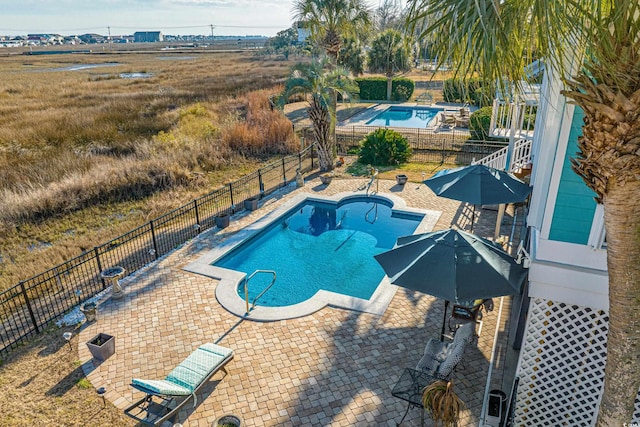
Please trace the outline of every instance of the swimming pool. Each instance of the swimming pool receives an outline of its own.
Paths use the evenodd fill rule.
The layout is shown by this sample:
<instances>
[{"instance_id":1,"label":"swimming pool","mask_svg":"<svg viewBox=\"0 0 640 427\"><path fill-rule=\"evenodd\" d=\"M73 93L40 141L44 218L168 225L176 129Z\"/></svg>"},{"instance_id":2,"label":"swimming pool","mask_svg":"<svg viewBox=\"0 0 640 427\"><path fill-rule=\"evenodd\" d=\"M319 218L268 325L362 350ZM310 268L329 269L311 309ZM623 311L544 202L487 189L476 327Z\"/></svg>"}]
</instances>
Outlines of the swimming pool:
<instances>
[{"instance_id":1,"label":"swimming pool","mask_svg":"<svg viewBox=\"0 0 640 427\"><path fill-rule=\"evenodd\" d=\"M367 125L376 126L408 127L411 128L424 128L435 125L437 114L443 111L443 109L423 107L416 108L412 107L391 106L377 115L366 123Z\"/></svg>"},{"instance_id":2,"label":"swimming pool","mask_svg":"<svg viewBox=\"0 0 640 427\"><path fill-rule=\"evenodd\" d=\"M261 321L283 320L308 315L328 305L382 315L398 288L392 285L372 256L392 247L397 236L432 230L442 212L407 207L403 199L391 193L380 193L367 201L366 194L349 192L331 196L314 196L304 193L295 196L280 207L216 244L212 249L183 268L188 271L219 279L215 289L216 298L225 309L238 316ZM294 272L277 271L276 285L283 287L283 292L267 291L247 316L244 288L245 277L257 269L273 269L274 263L281 263ZM249 292L254 296L272 280L269 274L258 274L249 281ZM265 298L277 300L284 295L290 299L270 302L271 306L265 306ZM377 219L371 225L365 218L374 219L376 203L378 211ZM262 249L251 249L262 240L266 241ZM379 227L378 231L371 231L370 227Z\"/></svg>"},{"instance_id":3,"label":"swimming pool","mask_svg":"<svg viewBox=\"0 0 640 427\"><path fill-rule=\"evenodd\" d=\"M289 306L309 299L321 289L358 298L369 299L384 276L384 272L373 256L393 247L397 237L413 233L424 216L419 214L394 212L390 201L379 197L358 197L339 203L316 200L306 200L254 237L248 240L217 261L213 265L250 274L257 270L274 270L277 275L274 285L260 297L259 305L275 307ZM253 301L271 282L272 276L263 274L253 277L249 284L249 300ZM244 285L237 291L244 297Z\"/></svg>"}]
</instances>

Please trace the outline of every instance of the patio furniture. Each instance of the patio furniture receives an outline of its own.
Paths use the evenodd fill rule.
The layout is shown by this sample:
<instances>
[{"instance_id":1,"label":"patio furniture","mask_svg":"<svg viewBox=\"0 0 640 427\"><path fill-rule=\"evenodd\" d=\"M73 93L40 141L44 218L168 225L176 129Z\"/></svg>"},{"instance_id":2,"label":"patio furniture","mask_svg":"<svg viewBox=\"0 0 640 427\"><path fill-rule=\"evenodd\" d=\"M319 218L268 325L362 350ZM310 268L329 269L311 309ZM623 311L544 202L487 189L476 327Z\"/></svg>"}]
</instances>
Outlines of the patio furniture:
<instances>
[{"instance_id":1,"label":"patio furniture","mask_svg":"<svg viewBox=\"0 0 640 427\"><path fill-rule=\"evenodd\" d=\"M442 128L448 128L456 126L456 123L457 117L455 114L446 112L442 112L439 116L439 127Z\"/></svg>"},{"instance_id":2,"label":"patio furniture","mask_svg":"<svg viewBox=\"0 0 640 427\"><path fill-rule=\"evenodd\" d=\"M452 313L449 319L449 330L452 332L456 331L463 323L473 322L479 324L479 328L478 335L480 335L482 324L482 311L483 307L487 311L492 311L494 306L493 300L490 298L486 299L478 299L472 302L457 304L453 304Z\"/></svg>"},{"instance_id":3,"label":"patio furniture","mask_svg":"<svg viewBox=\"0 0 640 427\"><path fill-rule=\"evenodd\" d=\"M428 340L422 357L417 364L415 369L406 368L398 381L392 390L392 395L408 402L407 408L398 425L402 423L411 407L418 407L423 408L422 401L422 389L437 380L448 380L458 364L462 360L466 345L472 341L475 335L475 323L468 323L458 328L451 342L442 342L433 338ZM424 411L421 409L421 426L424 422Z\"/></svg>"},{"instance_id":4,"label":"patio furniture","mask_svg":"<svg viewBox=\"0 0 640 427\"><path fill-rule=\"evenodd\" d=\"M125 409L125 414L146 425L158 426L175 416L188 401L193 398L193 408L197 403L196 394L218 370L223 370L226 376L227 372L224 367L233 357L233 350L211 343L205 343L192 353L166 376L165 380L146 380L134 378L131 383L132 387L145 393L144 397ZM153 401L154 397L160 399L159 403Z\"/></svg>"},{"instance_id":5,"label":"patio furniture","mask_svg":"<svg viewBox=\"0 0 640 427\"><path fill-rule=\"evenodd\" d=\"M424 371L410 368L405 368L402 374L392 390L392 396L408 402L407 408L401 420L395 425L399 426L403 422L411 407L420 407L421 425L424 426L424 411L422 401L422 389L438 379Z\"/></svg>"},{"instance_id":6,"label":"patio furniture","mask_svg":"<svg viewBox=\"0 0 640 427\"><path fill-rule=\"evenodd\" d=\"M435 378L445 380L449 379L455 368L462 359L467 344L472 342L475 336L475 323L469 322L459 327L454 336L452 341L445 342L432 338L428 340L422 357L416 366L416 369L427 372Z\"/></svg>"}]
</instances>

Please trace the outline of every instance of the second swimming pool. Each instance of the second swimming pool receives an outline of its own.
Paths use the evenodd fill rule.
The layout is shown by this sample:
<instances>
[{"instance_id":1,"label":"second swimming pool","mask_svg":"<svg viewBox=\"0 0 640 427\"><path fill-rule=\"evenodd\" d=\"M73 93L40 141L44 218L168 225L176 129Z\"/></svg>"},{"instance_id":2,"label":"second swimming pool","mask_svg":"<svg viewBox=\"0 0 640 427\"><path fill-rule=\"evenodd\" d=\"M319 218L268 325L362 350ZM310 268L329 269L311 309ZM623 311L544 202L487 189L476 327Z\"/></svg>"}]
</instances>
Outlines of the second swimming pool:
<instances>
[{"instance_id":1,"label":"second swimming pool","mask_svg":"<svg viewBox=\"0 0 640 427\"><path fill-rule=\"evenodd\" d=\"M408 127L411 128L425 128L429 126L435 125L436 116L444 110L438 108L418 107L411 107L391 106L367 122L367 125L374 126Z\"/></svg>"}]
</instances>

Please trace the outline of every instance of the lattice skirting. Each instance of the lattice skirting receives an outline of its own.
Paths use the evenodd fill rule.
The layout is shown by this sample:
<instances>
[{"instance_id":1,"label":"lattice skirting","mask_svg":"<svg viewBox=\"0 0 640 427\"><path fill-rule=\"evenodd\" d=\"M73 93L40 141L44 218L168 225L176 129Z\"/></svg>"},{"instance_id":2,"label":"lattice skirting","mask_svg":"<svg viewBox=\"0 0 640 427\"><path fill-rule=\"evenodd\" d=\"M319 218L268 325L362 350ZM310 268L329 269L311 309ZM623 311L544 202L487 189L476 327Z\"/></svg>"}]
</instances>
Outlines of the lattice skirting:
<instances>
[{"instance_id":1,"label":"lattice skirting","mask_svg":"<svg viewBox=\"0 0 640 427\"><path fill-rule=\"evenodd\" d=\"M517 374L520 379L518 388L514 422L514 426L538 426L545 425L564 426L590 426L595 424L597 414L596 409L602 393L606 355L606 340L608 329L608 312L541 299L533 298L530 305L526 335L520 355L520 361ZM640 422L640 392L635 405L634 422Z\"/></svg>"}]
</instances>

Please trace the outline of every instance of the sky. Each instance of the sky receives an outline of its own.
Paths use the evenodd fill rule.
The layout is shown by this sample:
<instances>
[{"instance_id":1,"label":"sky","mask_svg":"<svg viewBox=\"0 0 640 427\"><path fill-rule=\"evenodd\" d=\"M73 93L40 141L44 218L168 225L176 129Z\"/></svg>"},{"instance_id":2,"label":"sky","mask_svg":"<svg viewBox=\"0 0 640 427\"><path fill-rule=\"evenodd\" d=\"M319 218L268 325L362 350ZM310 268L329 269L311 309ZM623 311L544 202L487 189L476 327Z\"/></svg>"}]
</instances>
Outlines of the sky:
<instances>
[{"instance_id":1,"label":"sky","mask_svg":"<svg viewBox=\"0 0 640 427\"><path fill-rule=\"evenodd\" d=\"M0 0L0 35L25 35L31 33L52 33L64 35L78 35L88 33L95 33L106 35L110 32L112 36L132 34L136 31L161 31L165 34L179 35L198 34L211 35L211 25L214 25L213 34L218 36L229 35L258 35L273 36L278 32L291 27L293 22L292 15L293 0ZM370 0L371 7L377 7L381 0Z\"/></svg>"},{"instance_id":2,"label":"sky","mask_svg":"<svg viewBox=\"0 0 640 427\"><path fill-rule=\"evenodd\" d=\"M109 29L112 36L119 35L132 34L136 31L161 31L165 34L198 34L211 35L211 24L215 35L257 35L274 36L277 32L292 27L292 14L293 0L0 0L0 35L23 35L31 33L54 33L64 35L77 35L87 33L96 33L108 36Z\"/></svg>"}]
</instances>

